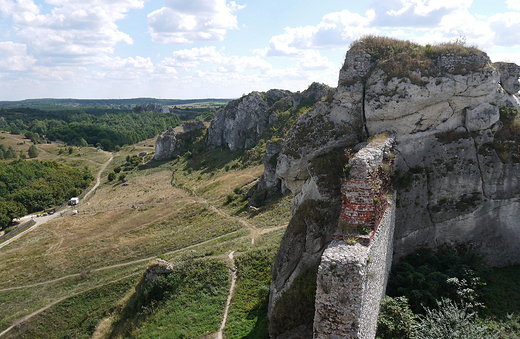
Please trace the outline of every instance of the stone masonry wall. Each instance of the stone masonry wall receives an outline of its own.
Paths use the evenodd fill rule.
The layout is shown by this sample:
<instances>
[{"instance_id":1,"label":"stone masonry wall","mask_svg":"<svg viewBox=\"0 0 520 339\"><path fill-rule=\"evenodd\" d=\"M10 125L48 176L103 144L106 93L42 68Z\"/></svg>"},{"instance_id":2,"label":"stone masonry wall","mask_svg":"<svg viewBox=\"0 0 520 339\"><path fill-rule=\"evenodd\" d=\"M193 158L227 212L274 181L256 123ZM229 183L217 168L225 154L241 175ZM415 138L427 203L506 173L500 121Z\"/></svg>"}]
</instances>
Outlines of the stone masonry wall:
<instances>
[{"instance_id":1,"label":"stone masonry wall","mask_svg":"<svg viewBox=\"0 0 520 339\"><path fill-rule=\"evenodd\" d=\"M343 210L338 222L338 227L334 239L323 253L318 271L313 335L315 339L336 338L356 338L371 339L375 338L380 301L384 294L392 260L393 246L393 235L395 223L395 199L393 194L388 194L389 178L388 172L380 169L385 162L391 166L392 160L388 161L393 140L387 139L375 145L369 145L353 157L350 162L350 175L342 187Z\"/></svg>"}]
</instances>

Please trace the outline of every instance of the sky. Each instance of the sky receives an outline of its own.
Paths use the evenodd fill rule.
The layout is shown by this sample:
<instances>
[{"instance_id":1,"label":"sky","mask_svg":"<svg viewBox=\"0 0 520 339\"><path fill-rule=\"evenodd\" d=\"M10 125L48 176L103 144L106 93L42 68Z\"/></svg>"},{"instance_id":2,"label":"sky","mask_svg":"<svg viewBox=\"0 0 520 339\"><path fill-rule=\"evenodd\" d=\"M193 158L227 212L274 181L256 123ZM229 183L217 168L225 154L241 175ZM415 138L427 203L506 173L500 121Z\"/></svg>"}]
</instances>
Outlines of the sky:
<instances>
[{"instance_id":1,"label":"sky","mask_svg":"<svg viewBox=\"0 0 520 339\"><path fill-rule=\"evenodd\" d=\"M333 87L337 86L338 74L349 46L354 40L369 34L393 37L423 44L458 40L477 47L488 53L492 61L506 61L520 64L520 0L307 0L46 0L0 0L0 100L19 100L35 98L63 98L96 99L148 97L176 99L235 98L255 90L264 91L274 88L303 91L313 82L321 82Z\"/></svg>"}]
</instances>

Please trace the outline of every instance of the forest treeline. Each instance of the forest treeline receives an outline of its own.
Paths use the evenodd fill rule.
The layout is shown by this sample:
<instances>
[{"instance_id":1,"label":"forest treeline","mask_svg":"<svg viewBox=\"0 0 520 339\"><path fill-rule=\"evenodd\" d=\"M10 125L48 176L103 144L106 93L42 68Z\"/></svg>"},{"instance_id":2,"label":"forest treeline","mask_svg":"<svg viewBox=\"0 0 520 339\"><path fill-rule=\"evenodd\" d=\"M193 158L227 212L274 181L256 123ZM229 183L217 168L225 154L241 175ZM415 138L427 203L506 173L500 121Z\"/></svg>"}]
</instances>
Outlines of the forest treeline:
<instances>
[{"instance_id":1,"label":"forest treeline","mask_svg":"<svg viewBox=\"0 0 520 339\"><path fill-rule=\"evenodd\" d=\"M12 219L62 204L72 197L77 196L87 187L94 178L87 166L82 170L52 161L41 161L35 160L31 161L18 160L9 162L0 162L0 229L6 227Z\"/></svg>"},{"instance_id":2,"label":"forest treeline","mask_svg":"<svg viewBox=\"0 0 520 339\"><path fill-rule=\"evenodd\" d=\"M6 131L17 134L32 134L50 141L60 140L70 145L83 146L92 145L112 152L117 146L130 145L155 136L163 132L170 126L176 126L180 124L180 118L175 113L161 113L145 111L123 110L114 109L110 110L91 109L87 111L75 109L55 111L49 111L24 107L0 109L0 130Z\"/></svg>"}]
</instances>

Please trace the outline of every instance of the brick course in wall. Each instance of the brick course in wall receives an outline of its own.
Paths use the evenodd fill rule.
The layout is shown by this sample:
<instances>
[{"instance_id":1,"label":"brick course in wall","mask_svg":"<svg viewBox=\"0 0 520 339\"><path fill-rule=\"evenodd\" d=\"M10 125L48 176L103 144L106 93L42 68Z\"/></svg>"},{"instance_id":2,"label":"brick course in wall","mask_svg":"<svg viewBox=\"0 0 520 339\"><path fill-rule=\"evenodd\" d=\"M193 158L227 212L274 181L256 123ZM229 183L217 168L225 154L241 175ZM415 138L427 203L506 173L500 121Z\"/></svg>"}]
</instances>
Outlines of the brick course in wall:
<instances>
[{"instance_id":1,"label":"brick course in wall","mask_svg":"<svg viewBox=\"0 0 520 339\"><path fill-rule=\"evenodd\" d=\"M368 246L376 231L387 205L388 195L388 190L390 186L390 174L393 167L393 159L388 152L381 152L377 164L372 161L366 161L362 157L368 153L369 156L374 156L373 152L366 152L361 150L359 155L355 155L351 160L350 176L343 182L341 189L342 197L342 211L338 223L338 228L334 236L334 240L342 240L352 243L355 241Z\"/></svg>"}]
</instances>

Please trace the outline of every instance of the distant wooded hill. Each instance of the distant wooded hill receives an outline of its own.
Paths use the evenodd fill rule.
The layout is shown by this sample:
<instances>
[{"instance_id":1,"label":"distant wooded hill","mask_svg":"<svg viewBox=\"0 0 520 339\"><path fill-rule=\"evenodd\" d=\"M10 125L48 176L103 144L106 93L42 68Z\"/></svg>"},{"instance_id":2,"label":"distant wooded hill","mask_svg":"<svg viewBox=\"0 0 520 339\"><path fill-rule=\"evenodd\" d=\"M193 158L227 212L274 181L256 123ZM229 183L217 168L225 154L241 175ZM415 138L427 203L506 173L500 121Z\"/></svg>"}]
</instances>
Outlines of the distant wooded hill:
<instances>
[{"instance_id":1,"label":"distant wooded hill","mask_svg":"<svg viewBox=\"0 0 520 339\"><path fill-rule=\"evenodd\" d=\"M144 98L120 99L57 99L48 98L44 99L29 99L18 101L0 101L0 107L30 107L43 109L58 106L88 107L115 106L124 106L129 107L151 102L161 104L167 106L173 106L194 105L203 103L212 106L221 106L226 104L231 99L166 99Z\"/></svg>"},{"instance_id":2,"label":"distant wooded hill","mask_svg":"<svg viewBox=\"0 0 520 339\"><path fill-rule=\"evenodd\" d=\"M181 120L191 119L210 120L216 110L225 104L228 100L220 99L188 100L174 100L143 98L136 99L81 100L71 99L34 99L15 102L0 102L0 130L6 131L17 134L24 134L35 142L60 140L70 145L83 146L91 145L110 151L122 146L133 144L160 134L170 126L174 127L180 124ZM144 111L140 108L142 104L151 102L174 107L171 113L161 113L150 111Z\"/></svg>"}]
</instances>

